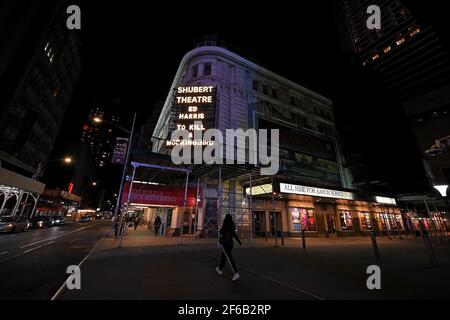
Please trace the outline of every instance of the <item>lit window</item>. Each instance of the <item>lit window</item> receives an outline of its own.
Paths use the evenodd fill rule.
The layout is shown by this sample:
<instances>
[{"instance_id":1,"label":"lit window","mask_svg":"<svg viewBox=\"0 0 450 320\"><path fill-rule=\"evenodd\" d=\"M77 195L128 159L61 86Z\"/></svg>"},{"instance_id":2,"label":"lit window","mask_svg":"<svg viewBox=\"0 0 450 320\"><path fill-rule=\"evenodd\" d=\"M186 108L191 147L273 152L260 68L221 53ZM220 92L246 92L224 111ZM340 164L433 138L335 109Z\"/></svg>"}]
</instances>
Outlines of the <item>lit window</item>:
<instances>
[{"instance_id":1,"label":"lit window","mask_svg":"<svg viewBox=\"0 0 450 320\"><path fill-rule=\"evenodd\" d=\"M405 42L405 38L400 38L402 39L397 40L396 44L399 45L400 45Z\"/></svg>"},{"instance_id":2,"label":"lit window","mask_svg":"<svg viewBox=\"0 0 450 320\"><path fill-rule=\"evenodd\" d=\"M391 47L389 46L384 49L384 53L389 53L387 52L391 51Z\"/></svg>"},{"instance_id":3,"label":"lit window","mask_svg":"<svg viewBox=\"0 0 450 320\"><path fill-rule=\"evenodd\" d=\"M411 38L412 37L419 33L421 32L419 31L421 31L419 27L417 28L413 31L410 33Z\"/></svg>"},{"instance_id":4,"label":"lit window","mask_svg":"<svg viewBox=\"0 0 450 320\"><path fill-rule=\"evenodd\" d=\"M376 54L372 56L372 60L375 60L379 58L379 54Z\"/></svg>"},{"instance_id":5,"label":"lit window","mask_svg":"<svg viewBox=\"0 0 450 320\"><path fill-rule=\"evenodd\" d=\"M369 213L360 213L359 215L360 217L362 230L366 231L371 230L372 230L372 222Z\"/></svg>"}]
</instances>

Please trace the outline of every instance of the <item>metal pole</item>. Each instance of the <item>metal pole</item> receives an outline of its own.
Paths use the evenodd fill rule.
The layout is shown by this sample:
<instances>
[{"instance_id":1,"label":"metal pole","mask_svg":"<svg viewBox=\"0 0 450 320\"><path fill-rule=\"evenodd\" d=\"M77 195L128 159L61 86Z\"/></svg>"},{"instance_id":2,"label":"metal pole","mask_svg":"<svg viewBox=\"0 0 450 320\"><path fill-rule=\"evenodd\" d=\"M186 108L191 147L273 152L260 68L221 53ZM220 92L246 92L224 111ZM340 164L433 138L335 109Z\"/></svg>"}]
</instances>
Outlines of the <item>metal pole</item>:
<instances>
[{"instance_id":1,"label":"metal pole","mask_svg":"<svg viewBox=\"0 0 450 320\"><path fill-rule=\"evenodd\" d=\"M132 127L130 134L127 151L126 158L123 169L121 181L117 198L116 206L115 210L114 221L116 221L119 212L121 200L123 189L124 181L126 177L127 172L127 168L130 157L133 138L134 134L136 118L138 113L134 113L134 117Z\"/></svg>"},{"instance_id":2,"label":"metal pole","mask_svg":"<svg viewBox=\"0 0 450 320\"><path fill-rule=\"evenodd\" d=\"M36 208L38 204L39 198L40 200L40 195L38 195L35 199L35 203L32 211L31 212L29 219L31 220L34 215Z\"/></svg>"},{"instance_id":3,"label":"metal pole","mask_svg":"<svg viewBox=\"0 0 450 320\"><path fill-rule=\"evenodd\" d=\"M306 249L307 248L306 243L305 232L303 228L301 229L301 233L302 243L303 249Z\"/></svg>"},{"instance_id":4,"label":"metal pole","mask_svg":"<svg viewBox=\"0 0 450 320\"><path fill-rule=\"evenodd\" d=\"M10 199L11 189L12 189L11 187L8 191L8 193L5 193L5 197L1 206L0 211L0 215L2 214L3 210L6 205L7 201Z\"/></svg>"},{"instance_id":5,"label":"metal pole","mask_svg":"<svg viewBox=\"0 0 450 320\"><path fill-rule=\"evenodd\" d=\"M187 172L186 175L185 192L184 199L184 203L183 212L181 216L180 234L180 238L183 234L184 220L184 216L186 212L187 202L188 187L189 179L189 172ZM191 219L191 217L188 218Z\"/></svg>"},{"instance_id":6,"label":"metal pole","mask_svg":"<svg viewBox=\"0 0 450 320\"><path fill-rule=\"evenodd\" d=\"M425 199L424 200L424 201L428 215L430 219L431 223L430 227L434 228L433 229L433 238L435 238L435 240L439 242L439 240L437 236L436 227L432 216L427 203Z\"/></svg>"},{"instance_id":7,"label":"metal pole","mask_svg":"<svg viewBox=\"0 0 450 320\"><path fill-rule=\"evenodd\" d=\"M120 248L122 244L123 236L124 233L126 229L124 224L123 223L124 215L128 213L129 205L131 200L131 196L133 185L134 180L136 171L136 167L133 167L133 173L132 178L130 183L130 187L128 192L128 196L126 206L125 212L123 214L122 212L120 223L119 230L121 230L120 235L120 240L119 245L118 247ZM128 228L128 224L126 227Z\"/></svg>"},{"instance_id":8,"label":"metal pole","mask_svg":"<svg viewBox=\"0 0 450 320\"><path fill-rule=\"evenodd\" d=\"M272 204L274 219L273 218L274 224L274 228L275 243L275 247L278 247L278 232L277 219L277 215L275 211L275 204L274 195L272 191Z\"/></svg>"},{"instance_id":9,"label":"metal pole","mask_svg":"<svg viewBox=\"0 0 450 320\"><path fill-rule=\"evenodd\" d=\"M375 231L371 232L371 237L374 253L377 260L381 260L381 259L377 242L375 232L373 232Z\"/></svg>"},{"instance_id":10,"label":"metal pole","mask_svg":"<svg viewBox=\"0 0 450 320\"><path fill-rule=\"evenodd\" d=\"M251 226L250 235L250 244L252 248L254 244L253 234L254 232L254 222L253 203L253 190L252 192L253 184L253 178L251 172L250 174L250 193L249 197L250 197L249 201L250 213L250 228Z\"/></svg>"},{"instance_id":11,"label":"metal pole","mask_svg":"<svg viewBox=\"0 0 450 320\"><path fill-rule=\"evenodd\" d=\"M217 211L216 216L217 222L217 226L218 244L218 248L220 248L220 241L219 243L220 237L220 224L221 214L221 210L222 202L221 204L222 198L221 186L222 182L222 169L220 166L219 171L218 190L218 194Z\"/></svg>"},{"instance_id":12,"label":"metal pole","mask_svg":"<svg viewBox=\"0 0 450 320\"><path fill-rule=\"evenodd\" d=\"M28 191L25 198L25 202L24 207L23 205L20 213L20 216L22 216L27 206L29 198L29 194Z\"/></svg>"},{"instance_id":13,"label":"metal pole","mask_svg":"<svg viewBox=\"0 0 450 320\"><path fill-rule=\"evenodd\" d=\"M12 213L11 216L16 216L16 214L21 204L23 196L23 191L21 190L18 197L17 196L17 201L15 205Z\"/></svg>"},{"instance_id":14,"label":"metal pole","mask_svg":"<svg viewBox=\"0 0 450 320\"><path fill-rule=\"evenodd\" d=\"M196 200L195 215L194 233L193 238L195 239L196 237L198 221L198 209L199 197L200 179L198 179L197 186Z\"/></svg>"},{"instance_id":15,"label":"metal pole","mask_svg":"<svg viewBox=\"0 0 450 320\"><path fill-rule=\"evenodd\" d=\"M438 214L439 220L439 225L440 233L441 233L444 240L447 241L447 235L446 233L444 221L442 219L441 213L438 209L436 205L435 201L433 201L433 205L436 213Z\"/></svg>"}]
</instances>

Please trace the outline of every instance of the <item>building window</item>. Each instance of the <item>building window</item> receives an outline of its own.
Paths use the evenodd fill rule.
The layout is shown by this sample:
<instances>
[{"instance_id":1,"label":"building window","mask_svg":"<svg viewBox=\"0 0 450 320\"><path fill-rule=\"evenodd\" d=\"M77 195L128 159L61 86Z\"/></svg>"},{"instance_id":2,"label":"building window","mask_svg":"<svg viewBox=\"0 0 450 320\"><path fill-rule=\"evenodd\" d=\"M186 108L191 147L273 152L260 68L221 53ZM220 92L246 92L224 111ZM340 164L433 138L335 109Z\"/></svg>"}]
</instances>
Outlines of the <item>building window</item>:
<instances>
[{"instance_id":1,"label":"building window","mask_svg":"<svg viewBox=\"0 0 450 320\"><path fill-rule=\"evenodd\" d=\"M291 212L293 225L293 231L295 232L299 232L303 230L306 231L317 231L316 222L314 211L314 210L310 209L298 208L291 208Z\"/></svg>"},{"instance_id":2,"label":"building window","mask_svg":"<svg viewBox=\"0 0 450 320\"><path fill-rule=\"evenodd\" d=\"M278 99L278 93L277 89L272 89L272 97L276 99Z\"/></svg>"},{"instance_id":3,"label":"building window","mask_svg":"<svg viewBox=\"0 0 450 320\"><path fill-rule=\"evenodd\" d=\"M361 227L363 231L368 231L373 229L371 220L370 215L370 213L361 213L359 214L361 222Z\"/></svg>"},{"instance_id":4,"label":"building window","mask_svg":"<svg viewBox=\"0 0 450 320\"><path fill-rule=\"evenodd\" d=\"M291 96L290 99L290 104L294 106L297 106L297 100L296 102L297 99L295 97Z\"/></svg>"},{"instance_id":5,"label":"building window","mask_svg":"<svg viewBox=\"0 0 450 320\"><path fill-rule=\"evenodd\" d=\"M204 66L204 75L206 76L210 76L212 72L212 67L211 63L205 63Z\"/></svg>"},{"instance_id":6,"label":"building window","mask_svg":"<svg viewBox=\"0 0 450 320\"><path fill-rule=\"evenodd\" d=\"M412 37L419 33L421 32L419 31L421 31L419 27L418 27L410 33L411 38Z\"/></svg>"},{"instance_id":7,"label":"building window","mask_svg":"<svg viewBox=\"0 0 450 320\"><path fill-rule=\"evenodd\" d=\"M395 42L397 43L395 44L400 45L405 42L405 38L403 37L399 39Z\"/></svg>"},{"instance_id":8,"label":"building window","mask_svg":"<svg viewBox=\"0 0 450 320\"><path fill-rule=\"evenodd\" d=\"M194 78L198 77L198 65L194 65L192 68L192 77Z\"/></svg>"},{"instance_id":9,"label":"building window","mask_svg":"<svg viewBox=\"0 0 450 320\"><path fill-rule=\"evenodd\" d=\"M343 231L348 231L353 230L353 225L352 216L350 212L348 211L342 211L340 212L340 216L341 226Z\"/></svg>"},{"instance_id":10,"label":"building window","mask_svg":"<svg viewBox=\"0 0 450 320\"><path fill-rule=\"evenodd\" d=\"M263 94L268 95L268 86L267 85L263 85Z\"/></svg>"},{"instance_id":11,"label":"building window","mask_svg":"<svg viewBox=\"0 0 450 320\"><path fill-rule=\"evenodd\" d=\"M254 91L258 91L258 82L254 80L252 83L253 89Z\"/></svg>"}]
</instances>

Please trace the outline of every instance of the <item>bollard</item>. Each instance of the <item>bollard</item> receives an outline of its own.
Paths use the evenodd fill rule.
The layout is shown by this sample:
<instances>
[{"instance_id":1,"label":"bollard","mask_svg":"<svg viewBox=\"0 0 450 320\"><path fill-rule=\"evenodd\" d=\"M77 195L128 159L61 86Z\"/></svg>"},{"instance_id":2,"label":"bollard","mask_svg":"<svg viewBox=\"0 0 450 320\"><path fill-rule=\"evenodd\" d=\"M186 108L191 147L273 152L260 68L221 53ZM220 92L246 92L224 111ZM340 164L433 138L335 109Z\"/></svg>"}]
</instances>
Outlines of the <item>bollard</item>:
<instances>
[{"instance_id":1,"label":"bollard","mask_svg":"<svg viewBox=\"0 0 450 320\"><path fill-rule=\"evenodd\" d=\"M430 259L431 265L433 267L438 267L438 265L436 257L433 249L432 244L430 240L429 235L427 230L423 230L423 237L426 249Z\"/></svg>"},{"instance_id":2,"label":"bollard","mask_svg":"<svg viewBox=\"0 0 450 320\"><path fill-rule=\"evenodd\" d=\"M306 249L306 242L305 233L303 229L301 232L302 241L303 249Z\"/></svg>"},{"instance_id":3,"label":"bollard","mask_svg":"<svg viewBox=\"0 0 450 320\"><path fill-rule=\"evenodd\" d=\"M374 253L377 260L381 260L381 259L377 242L375 232L373 232L371 233L371 237Z\"/></svg>"}]
</instances>

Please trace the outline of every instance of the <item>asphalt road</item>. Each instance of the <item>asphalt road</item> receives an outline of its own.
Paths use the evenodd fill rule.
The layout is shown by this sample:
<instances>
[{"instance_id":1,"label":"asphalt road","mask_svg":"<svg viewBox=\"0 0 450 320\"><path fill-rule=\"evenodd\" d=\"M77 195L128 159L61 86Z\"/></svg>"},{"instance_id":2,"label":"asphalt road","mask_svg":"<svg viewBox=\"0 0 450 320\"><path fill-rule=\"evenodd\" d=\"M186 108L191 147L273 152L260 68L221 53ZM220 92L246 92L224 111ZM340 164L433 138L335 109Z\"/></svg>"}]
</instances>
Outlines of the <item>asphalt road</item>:
<instances>
[{"instance_id":1,"label":"asphalt road","mask_svg":"<svg viewBox=\"0 0 450 320\"><path fill-rule=\"evenodd\" d=\"M47 300L51 299L68 277L66 271L68 266L77 265L86 257L95 245L111 228L111 221L104 221L81 224L77 223L40 230L30 230L24 233L6 234L0 234L0 300L28 299Z\"/></svg>"}]
</instances>

